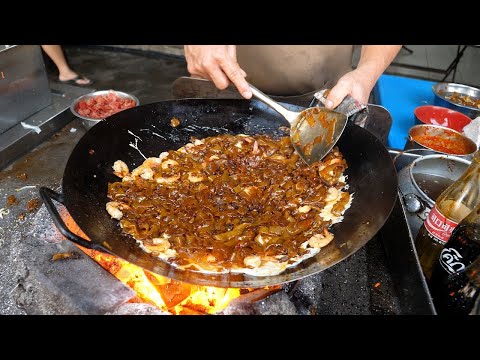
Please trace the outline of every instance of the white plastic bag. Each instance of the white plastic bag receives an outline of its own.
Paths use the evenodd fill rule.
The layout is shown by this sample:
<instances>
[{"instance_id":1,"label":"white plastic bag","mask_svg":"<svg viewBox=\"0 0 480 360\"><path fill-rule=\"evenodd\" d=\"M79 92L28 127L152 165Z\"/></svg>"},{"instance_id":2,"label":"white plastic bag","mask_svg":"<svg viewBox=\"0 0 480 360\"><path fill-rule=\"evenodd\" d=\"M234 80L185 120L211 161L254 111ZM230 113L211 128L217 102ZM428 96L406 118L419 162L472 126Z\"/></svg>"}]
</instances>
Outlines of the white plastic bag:
<instances>
[{"instance_id":1,"label":"white plastic bag","mask_svg":"<svg viewBox=\"0 0 480 360\"><path fill-rule=\"evenodd\" d=\"M471 123L467 125L463 128L463 134L472 140L480 147L480 117L476 117L478 118L473 119Z\"/></svg>"}]
</instances>

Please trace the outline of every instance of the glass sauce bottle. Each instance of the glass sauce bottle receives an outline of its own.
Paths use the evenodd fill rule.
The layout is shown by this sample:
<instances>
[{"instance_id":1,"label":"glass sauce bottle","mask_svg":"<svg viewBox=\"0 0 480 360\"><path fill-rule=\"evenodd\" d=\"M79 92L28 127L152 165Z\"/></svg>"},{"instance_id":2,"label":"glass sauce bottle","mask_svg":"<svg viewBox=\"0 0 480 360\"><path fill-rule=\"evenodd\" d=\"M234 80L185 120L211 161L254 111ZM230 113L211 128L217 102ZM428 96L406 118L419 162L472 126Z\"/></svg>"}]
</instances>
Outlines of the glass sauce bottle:
<instances>
[{"instance_id":1,"label":"glass sauce bottle","mask_svg":"<svg viewBox=\"0 0 480 360\"><path fill-rule=\"evenodd\" d=\"M431 210L419 231L415 241L415 245L420 263L425 276L428 282L430 280L433 266L437 261L444 246L451 236L453 231L460 221L468 215L476 205L480 203L480 151L476 151L470 165L461 177L444 191L437 199L434 206Z\"/></svg>"},{"instance_id":2,"label":"glass sauce bottle","mask_svg":"<svg viewBox=\"0 0 480 360\"><path fill-rule=\"evenodd\" d=\"M446 314L459 315L467 315L471 313L479 294L480 290L480 257L477 257L470 265L466 267L464 271L448 274L444 277L437 276L436 269L432 277L431 292L436 311L440 315Z\"/></svg>"}]
</instances>

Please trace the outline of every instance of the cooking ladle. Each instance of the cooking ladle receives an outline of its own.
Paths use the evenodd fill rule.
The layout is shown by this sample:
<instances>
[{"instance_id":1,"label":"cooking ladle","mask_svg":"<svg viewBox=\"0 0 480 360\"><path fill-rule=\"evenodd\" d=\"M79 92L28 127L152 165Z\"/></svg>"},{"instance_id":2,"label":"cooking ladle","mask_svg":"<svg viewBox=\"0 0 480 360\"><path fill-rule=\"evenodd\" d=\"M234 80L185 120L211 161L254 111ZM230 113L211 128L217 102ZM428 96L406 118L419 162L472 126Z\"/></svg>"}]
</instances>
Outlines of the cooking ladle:
<instances>
[{"instance_id":1,"label":"cooking ladle","mask_svg":"<svg viewBox=\"0 0 480 360\"><path fill-rule=\"evenodd\" d=\"M365 107L349 97L345 100L354 102L353 110L346 114L338 111L332 110L322 107L311 107L299 112L290 111L250 84L251 91L254 96L279 113L289 122L291 128L290 133L291 141L295 149L301 158L309 165L323 158L335 145L342 134L347 122L348 117ZM318 99L324 96L325 90L321 90L313 95Z\"/></svg>"}]
</instances>

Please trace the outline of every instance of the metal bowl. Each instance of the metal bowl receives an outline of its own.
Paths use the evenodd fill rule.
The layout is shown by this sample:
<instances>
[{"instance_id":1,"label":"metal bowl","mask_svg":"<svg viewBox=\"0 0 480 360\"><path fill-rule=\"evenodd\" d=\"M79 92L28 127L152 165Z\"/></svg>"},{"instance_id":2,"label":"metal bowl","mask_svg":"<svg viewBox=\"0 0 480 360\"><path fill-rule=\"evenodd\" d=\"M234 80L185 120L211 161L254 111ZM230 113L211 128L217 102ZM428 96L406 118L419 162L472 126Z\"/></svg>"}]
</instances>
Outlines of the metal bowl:
<instances>
[{"instance_id":1,"label":"metal bowl","mask_svg":"<svg viewBox=\"0 0 480 360\"><path fill-rule=\"evenodd\" d=\"M105 119L96 119L83 116L79 114L76 110L76 108L79 102L99 95L107 95L110 91L114 91L119 98L126 98L135 101L137 107L140 103L138 98L131 94L126 93L121 91L111 90L101 90L99 91L92 92L79 97L73 101L70 107L71 112L77 117L83 119L83 125L88 129Z\"/></svg>"},{"instance_id":2,"label":"metal bowl","mask_svg":"<svg viewBox=\"0 0 480 360\"><path fill-rule=\"evenodd\" d=\"M415 238L418 232L440 193L460 177L470 164L470 160L454 156L436 154L419 157L414 161L401 169L398 173L399 188L407 222L413 238Z\"/></svg>"},{"instance_id":3,"label":"metal bowl","mask_svg":"<svg viewBox=\"0 0 480 360\"><path fill-rule=\"evenodd\" d=\"M459 132L442 126L422 124L423 125L416 125L410 128L408 136L408 140L404 150L415 149L423 149L431 151L433 154L437 153L449 155L453 155L459 157L465 157L467 158L471 156L476 152L478 148L475 142L470 139ZM423 143L417 137L423 135L436 137L450 141L463 144L465 148L465 152L461 154L455 154L452 152L447 152L438 150L433 147Z\"/></svg>"},{"instance_id":4,"label":"metal bowl","mask_svg":"<svg viewBox=\"0 0 480 360\"><path fill-rule=\"evenodd\" d=\"M449 108L460 112L468 116L473 119L480 116L480 109L472 107L462 105L445 98L449 96L456 92L463 95L466 95L480 99L480 89L475 88L470 86L460 84L440 82L432 86L432 90L435 96L434 101L435 105Z\"/></svg>"},{"instance_id":5,"label":"metal bowl","mask_svg":"<svg viewBox=\"0 0 480 360\"><path fill-rule=\"evenodd\" d=\"M408 168L410 179L416 190L421 196L422 199L426 201L431 209L440 194L449 186L455 182L467 169L471 162L466 159L460 157L447 155L428 155L417 158L413 161Z\"/></svg>"}]
</instances>

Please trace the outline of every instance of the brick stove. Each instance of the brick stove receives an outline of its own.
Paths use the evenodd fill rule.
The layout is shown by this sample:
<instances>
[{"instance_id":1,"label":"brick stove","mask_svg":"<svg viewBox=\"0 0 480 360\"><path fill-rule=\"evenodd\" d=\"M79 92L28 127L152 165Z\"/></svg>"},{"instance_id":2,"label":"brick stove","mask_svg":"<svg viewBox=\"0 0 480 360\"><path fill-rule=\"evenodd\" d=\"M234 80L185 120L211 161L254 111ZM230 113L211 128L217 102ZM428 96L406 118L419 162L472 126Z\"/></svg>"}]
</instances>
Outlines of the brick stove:
<instances>
[{"instance_id":1,"label":"brick stove","mask_svg":"<svg viewBox=\"0 0 480 360\"><path fill-rule=\"evenodd\" d=\"M11 302L28 314L169 314L167 312L139 299L136 293L105 270L73 244L63 238L54 225L45 207L42 206L26 226L19 227L10 241L16 244L11 255L14 259L14 284L8 294ZM348 259L329 270L292 283L285 284L280 288L250 292L233 300L220 314L340 314L399 313L399 306L396 302L391 280L385 276L372 278L368 268L372 271L373 264L368 264L367 255L382 249L369 246L369 250L361 250ZM53 261L52 259L66 253L74 253L72 258ZM193 308L186 308L185 314L202 313ZM383 287L379 290L374 285L379 283ZM378 300L383 297L383 303Z\"/></svg>"},{"instance_id":2,"label":"brick stove","mask_svg":"<svg viewBox=\"0 0 480 360\"><path fill-rule=\"evenodd\" d=\"M137 293L111 275L77 247L63 238L54 225L45 207L43 205L34 216L29 224L21 229L12 240L17 243L15 257L22 260L16 264L15 275L16 284L9 294L17 306L29 314L169 314L165 310L154 306L140 299ZM240 291L241 295L233 300L220 314L314 314L323 310L317 308L321 296L322 276L318 274L299 281L268 289L253 289ZM200 314L205 312L194 306L185 306L182 314ZM66 259L61 259L63 254L74 255ZM65 211L61 214L65 219ZM356 310L365 311L360 309L357 305Z\"/></svg>"}]
</instances>

